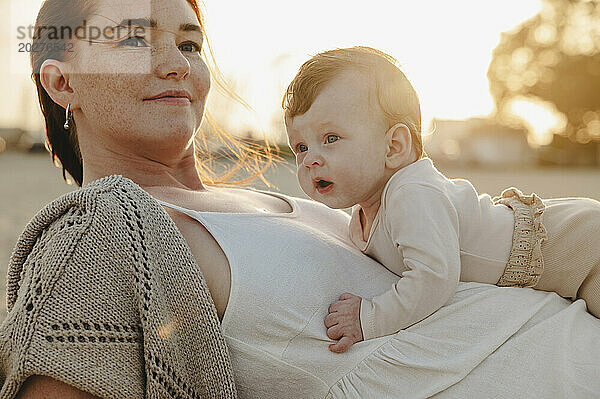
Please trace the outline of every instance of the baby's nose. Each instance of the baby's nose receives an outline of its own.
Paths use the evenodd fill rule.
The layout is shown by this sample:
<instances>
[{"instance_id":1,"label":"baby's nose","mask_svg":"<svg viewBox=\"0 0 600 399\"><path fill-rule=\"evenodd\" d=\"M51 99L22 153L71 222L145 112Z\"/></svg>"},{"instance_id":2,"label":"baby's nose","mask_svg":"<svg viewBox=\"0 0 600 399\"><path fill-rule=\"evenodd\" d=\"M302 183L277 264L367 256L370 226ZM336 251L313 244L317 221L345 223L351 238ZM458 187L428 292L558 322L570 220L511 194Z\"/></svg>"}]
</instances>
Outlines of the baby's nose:
<instances>
[{"instance_id":1,"label":"baby's nose","mask_svg":"<svg viewBox=\"0 0 600 399\"><path fill-rule=\"evenodd\" d=\"M309 152L304 158L304 165L308 167L317 166L322 166L324 162L324 161L321 155L313 152L311 153Z\"/></svg>"}]
</instances>

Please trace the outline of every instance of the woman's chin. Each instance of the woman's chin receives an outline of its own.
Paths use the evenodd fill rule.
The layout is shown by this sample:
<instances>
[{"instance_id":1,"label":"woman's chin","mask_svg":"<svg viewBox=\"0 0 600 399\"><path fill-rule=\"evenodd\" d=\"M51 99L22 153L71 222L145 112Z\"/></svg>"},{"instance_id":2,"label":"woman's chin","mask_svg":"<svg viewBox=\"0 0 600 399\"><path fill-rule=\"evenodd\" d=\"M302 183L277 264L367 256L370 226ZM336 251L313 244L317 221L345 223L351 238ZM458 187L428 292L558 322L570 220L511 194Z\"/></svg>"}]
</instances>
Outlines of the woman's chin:
<instances>
[{"instance_id":1,"label":"woman's chin","mask_svg":"<svg viewBox=\"0 0 600 399\"><path fill-rule=\"evenodd\" d=\"M144 133L136 136L138 138L133 141L138 148L145 147L157 153L169 153L181 151L183 149L187 148L194 138L196 129L192 125L171 126L149 126L143 129Z\"/></svg>"},{"instance_id":2,"label":"woman's chin","mask_svg":"<svg viewBox=\"0 0 600 399\"><path fill-rule=\"evenodd\" d=\"M166 117L162 120L154 121L148 121L145 128L141 129L152 134L150 135L158 139L169 138L175 140L185 138L191 138L197 130L198 125L193 118L189 117L182 118L172 117Z\"/></svg>"}]
</instances>

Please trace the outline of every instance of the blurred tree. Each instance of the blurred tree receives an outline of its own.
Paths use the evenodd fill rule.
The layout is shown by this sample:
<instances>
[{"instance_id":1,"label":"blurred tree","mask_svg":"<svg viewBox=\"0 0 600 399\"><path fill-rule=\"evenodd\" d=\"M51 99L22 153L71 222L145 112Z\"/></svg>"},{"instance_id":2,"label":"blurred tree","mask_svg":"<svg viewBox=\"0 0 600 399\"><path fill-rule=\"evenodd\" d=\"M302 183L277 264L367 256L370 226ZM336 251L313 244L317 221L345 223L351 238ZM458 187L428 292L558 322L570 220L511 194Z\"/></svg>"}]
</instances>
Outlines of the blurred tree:
<instances>
[{"instance_id":1,"label":"blurred tree","mask_svg":"<svg viewBox=\"0 0 600 399\"><path fill-rule=\"evenodd\" d=\"M600 141L600 2L596 0L589 1L579 0L543 0L543 7L541 12L509 32L502 34L500 43L494 51L488 74L491 94L494 98L499 119L506 121L510 119L510 105L513 100L526 98L535 101L543 101L553 103L556 110L566 116L566 125L562 134L579 143L586 143L592 141Z\"/></svg>"}]
</instances>

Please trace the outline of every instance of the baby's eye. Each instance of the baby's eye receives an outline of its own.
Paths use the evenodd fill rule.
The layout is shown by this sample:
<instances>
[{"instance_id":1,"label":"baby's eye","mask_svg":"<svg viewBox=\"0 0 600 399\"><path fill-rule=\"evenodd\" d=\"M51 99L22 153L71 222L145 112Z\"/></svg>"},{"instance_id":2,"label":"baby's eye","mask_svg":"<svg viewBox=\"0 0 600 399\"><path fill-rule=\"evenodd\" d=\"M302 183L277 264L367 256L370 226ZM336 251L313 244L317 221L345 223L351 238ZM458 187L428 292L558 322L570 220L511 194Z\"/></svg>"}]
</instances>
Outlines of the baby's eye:
<instances>
[{"instance_id":1,"label":"baby's eye","mask_svg":"<svg viewBox=\"0 0 600 399\"><path fill-rule=\"evenodd\" d=\"M326 143L332 143L338 140L339 138L339 136L331 134L326 137Z\"/></svg>"},{"instance_id":2,"label":"baby's eye","mask_svg":"<svg viewBox=\"0 0 600 399\"><path fill-rule=\"evenodd\" d=\"M147 43L145 43L145 38L141 36L133 36L119 42L119 45L130 45L134 47L148 47ZM135 45L141 43L142 45L141 46Z\"/></svg>"},{"instance_id":3,"label":"baby's eye","mask_svg":"<svg viewBox=\"0 0 600 399\"><path fill-rule=\"evenodd\" d=\"M179 48L183 51L196 52L200 52L201 50L201 46L194 42L189 41L181 44L180 44Z\"/></svg>"},{"instance_id":4,"label":"baby's eye","mask_svg":"<svg viewBox=\"0 0 600 399\"><path fill-rule=\"evenodd\" d=\"M304 152L308 150L308 146L304 144L299 144L296 146L297 152Z\"/></svg>"}]
</instances>

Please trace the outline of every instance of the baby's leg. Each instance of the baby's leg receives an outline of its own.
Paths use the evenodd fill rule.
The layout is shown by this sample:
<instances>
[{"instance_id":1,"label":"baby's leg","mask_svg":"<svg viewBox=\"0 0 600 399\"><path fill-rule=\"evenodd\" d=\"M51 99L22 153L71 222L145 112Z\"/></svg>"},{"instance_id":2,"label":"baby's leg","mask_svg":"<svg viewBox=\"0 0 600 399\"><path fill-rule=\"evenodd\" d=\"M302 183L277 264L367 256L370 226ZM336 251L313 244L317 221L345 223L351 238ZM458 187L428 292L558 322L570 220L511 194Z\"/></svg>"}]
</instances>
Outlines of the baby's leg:
<instances>
[{"instance_id":1,"label":"baby's leg","mask_svg":"<svg viewBox=\"0 0 600 399\"><path fill-rule=\"evenodd\" d=\"M588 311L596 317L600 319L600 259L595 267L583 282L578 292L577 297L585 300L587 305Z\"/></svg>"},{"instance_id":2,"label":"baby's leg","mask_svg":"<svg viewBox=\"0 0 600 399\"><path fill-rule=\"evenodd\" d=\"M534 288L549 291L553 291L566 298L575 299L581 298L585 300L590 313L600 319L600 202L588 199L556 199L546 200L546 209L541 217L548 234L547 240L542 243L542 253L544 261L544 269L538 283Z\"/></svg>"},{"instance_id":3,"label":"baby's leg","mask_svg":"<svg viewBox=\"0 0 600 399\"><path fill-rule=\"evenodd\" d=\"M585 300L587 305L588 311L596 317L600 319L600 252L598 249L600 246L600 203L594 200L591 210L588 215L589 217L590 228L585 232L596 238L595 243L588 249L590 257L589 260L592 262L593 266L589 273L581 285L577 294L577 298L581 298Z\"/></svg>"}]
</instances>

